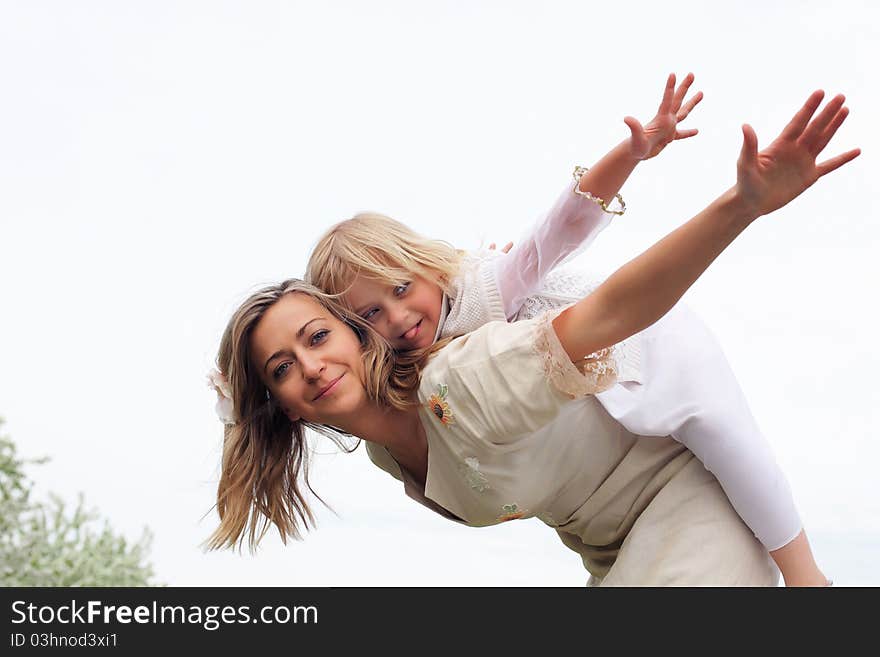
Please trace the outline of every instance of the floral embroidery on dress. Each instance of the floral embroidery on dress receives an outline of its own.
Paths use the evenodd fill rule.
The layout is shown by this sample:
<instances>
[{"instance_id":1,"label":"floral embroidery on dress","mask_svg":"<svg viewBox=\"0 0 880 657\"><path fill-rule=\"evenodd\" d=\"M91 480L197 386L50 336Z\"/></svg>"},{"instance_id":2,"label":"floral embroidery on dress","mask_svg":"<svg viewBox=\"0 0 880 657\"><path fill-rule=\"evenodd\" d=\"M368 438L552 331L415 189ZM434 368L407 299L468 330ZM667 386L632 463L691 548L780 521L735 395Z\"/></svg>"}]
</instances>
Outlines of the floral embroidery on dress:
<instances>
[{"instance_id":1,"label":"floral embroidery on dress","mask_svg":"<svg viewBox=\"0 0 880 657\"><path fill-rule=\"evenodd\" d=\"M498 521L507 521L521 518L525 515L525 511L519 509L517 503L507 504L502 506L503 514L498 516Z\"/></svg>"},{"instance_id":2,"label":"floral embroidery on dress","mask_svg":"<svg viewBox=\"0 0 880 657\"><path fill-rule=\"evenodd\" d=\"M481 493L491 488L485 475L479 471L480 463L475 457L468 457L464 459L464 464L460 465L459 469L465 480L471 488Z\"/></svg>"},{"instance_id":3,"label":"floral embroidery on dress","mask_svg":"<svg viewBox=\"0 0 880 657\"><path fill-rule=\"evenodd\" d=\"M453 413L446 399L448 392L448 386L444 384L437 384L438 391L429 398L427 404L433 415L437 417L442 424L447 426L454 423Z\"/></svg>"}]
</instances>

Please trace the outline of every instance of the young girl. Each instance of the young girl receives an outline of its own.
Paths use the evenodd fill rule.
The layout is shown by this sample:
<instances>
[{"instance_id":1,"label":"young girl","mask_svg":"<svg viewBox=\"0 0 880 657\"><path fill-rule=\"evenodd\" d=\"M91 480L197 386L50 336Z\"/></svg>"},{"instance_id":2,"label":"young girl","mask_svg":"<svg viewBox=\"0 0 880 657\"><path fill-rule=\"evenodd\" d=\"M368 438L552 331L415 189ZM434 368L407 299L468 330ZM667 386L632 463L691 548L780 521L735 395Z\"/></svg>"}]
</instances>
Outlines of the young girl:
<instances>
[{"instance_id":1,"label":"young girl","mask_svg":"<svg viewBox=\"0 0 880 657\"><path fill-rule=\"evenodd\" d=\"M613 195L639 159L633 152L654 155L670 140L668 130L645 138L634 120L626 120L634 135L588 172L577 168L574 188L564 194L544 223L507 255L492 252L463 254L442 242L425 239L403 225L381 215L363 214L333 227L317 244L308 265L307 280L329 293L340 296L344 304L369 323L399 351L423 350L439 339L465 334L492 320L514 321L532 318L549 309L567 305L588 294L597 285L575 272L550 271L576 248L589 243L607 222L584 220L585 209L608 210L603 199ZM750 412L745 399L714 336L691 311L679 304L657 323L614 346L617 385L596 396L608 413L635 435L672 436L688 447L717 477L736 510L777 562L787 585L819 585L828 582L815 563L786 480ZM674 76L670 76L660 114L681 119L679 108L691 79L690 75L673 99ZM819 119L838 125L846 114L842 95L832 100ZM638 300L647 309L657 304L647 290Z\"/></svg>"}]
</instances>

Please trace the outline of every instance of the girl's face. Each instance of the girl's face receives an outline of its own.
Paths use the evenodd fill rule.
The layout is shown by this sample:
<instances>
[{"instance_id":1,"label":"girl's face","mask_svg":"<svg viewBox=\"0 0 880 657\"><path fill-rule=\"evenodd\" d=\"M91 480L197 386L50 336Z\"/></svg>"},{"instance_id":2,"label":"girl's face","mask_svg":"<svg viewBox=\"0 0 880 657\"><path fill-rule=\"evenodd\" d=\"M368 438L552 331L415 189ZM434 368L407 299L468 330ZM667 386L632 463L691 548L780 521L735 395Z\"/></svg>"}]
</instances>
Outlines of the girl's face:
<instances>
[{"instance_id":1,"label":"girl's face","mask_svg":"<svg viewBox=\"0 0 880 657\"><path fill-rule=\"evenodd\" d=\"M427 347L433 344L440 318L443 294L438 284L421 277L414 277L397 285L358 277L342 299L352 310L368 322L398 351L407 351Z\"/></svg>"},{"instance_id":2,"label":"girl's face","mask_svg":"<svg viewBox=\"0 0 880 657\"><path fill-rule=\"evenodd\" d=\"M351 327L338 319L316 300L305 294L291 293L285 295L267 310L253 329L250 339L250 352L252 363L257 369L263 382L291 420L303 419L307 421L343 427L368 401L364 387L364 368L360 341Z\"/></svg>"}]
</instances>

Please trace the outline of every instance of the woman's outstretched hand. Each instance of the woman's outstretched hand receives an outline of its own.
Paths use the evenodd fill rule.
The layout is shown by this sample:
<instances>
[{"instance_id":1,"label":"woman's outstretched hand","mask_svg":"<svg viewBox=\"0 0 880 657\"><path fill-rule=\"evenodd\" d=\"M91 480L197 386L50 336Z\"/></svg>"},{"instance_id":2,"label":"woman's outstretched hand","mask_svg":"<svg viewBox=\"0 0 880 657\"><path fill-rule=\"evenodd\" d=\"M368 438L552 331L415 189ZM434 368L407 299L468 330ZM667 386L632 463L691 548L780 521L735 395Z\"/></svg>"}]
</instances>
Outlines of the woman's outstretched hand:
<instances>
[{"instance_id":1,"label":"woman's outstretched hand","mask_svg":"<svg viewBox=\"0 0 880 657\"><path fill-rule=\"evenodd\" d=\"M762 151L757 151L757 137L750 125L743 125L743 145L737 165L736 194L749 213L756 217L772 212L790 202L823 176L852 160L860 154L860 149L853 149L817 164L816 159L827 145L848 114L848 108L844 107L845 96L838 95L831 99L819 114L812 118L824 98L824 92L820 90L812 93L806 102L776 139Z\"/></svg>"},{"instance_id":2,"label":"woman's outstretched hand","mask_svg":"<svg viewBox=\"0 0 880 657\"><path fill-rule=\"evenodd\" d=\"M689 73L676 90L675 86L676 78L675 74L669 75L657 115L644 128L635 117L628 116L623 120L631 130L630 151L633 157L639 160L649 159L657 155L672 141L691 137L697 134L697 129L679 130L678 126L704 97L701 91L696 94L683 105L684 99L694 79L693 73Z\"/></svg>"}]
</instances>

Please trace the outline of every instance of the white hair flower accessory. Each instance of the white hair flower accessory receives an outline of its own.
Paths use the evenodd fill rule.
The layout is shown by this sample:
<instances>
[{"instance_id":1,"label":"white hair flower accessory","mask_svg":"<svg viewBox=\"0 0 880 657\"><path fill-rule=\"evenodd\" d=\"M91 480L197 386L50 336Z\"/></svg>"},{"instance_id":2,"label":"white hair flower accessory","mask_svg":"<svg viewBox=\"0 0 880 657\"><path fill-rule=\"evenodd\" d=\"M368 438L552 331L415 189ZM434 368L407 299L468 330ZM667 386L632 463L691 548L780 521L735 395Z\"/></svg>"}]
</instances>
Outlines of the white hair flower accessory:
<instances>
[{"instance_id":1,"label":"white hair flower accessory","mask_svg":"<svg viewBox=\"0 0 880 657\"><path fill-rule=\"evenodd\" d=\"M212 368L207 375L207 384L209 388L213 388L217 392L218 399L215 410L220 420L226 425L232 425L236 423L236 419L232 395L232 390L230 385L224 374L215 368Z\"/></svg>"}]
</instances>

